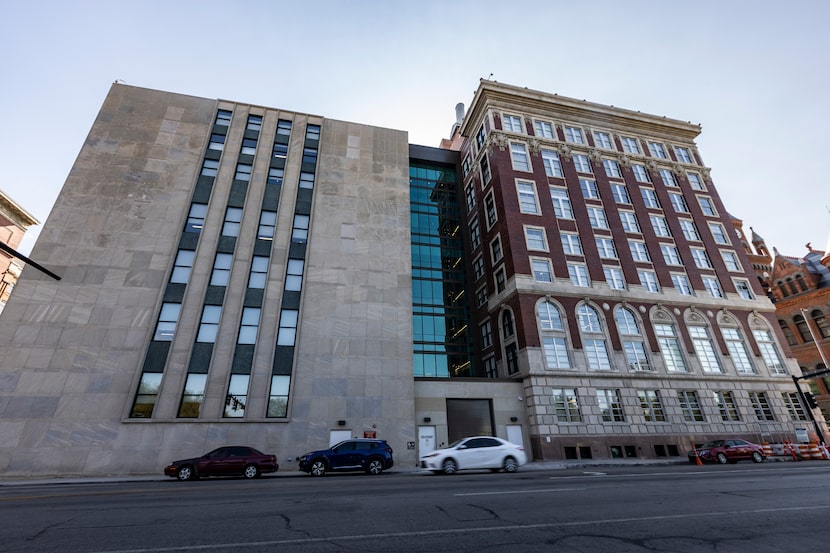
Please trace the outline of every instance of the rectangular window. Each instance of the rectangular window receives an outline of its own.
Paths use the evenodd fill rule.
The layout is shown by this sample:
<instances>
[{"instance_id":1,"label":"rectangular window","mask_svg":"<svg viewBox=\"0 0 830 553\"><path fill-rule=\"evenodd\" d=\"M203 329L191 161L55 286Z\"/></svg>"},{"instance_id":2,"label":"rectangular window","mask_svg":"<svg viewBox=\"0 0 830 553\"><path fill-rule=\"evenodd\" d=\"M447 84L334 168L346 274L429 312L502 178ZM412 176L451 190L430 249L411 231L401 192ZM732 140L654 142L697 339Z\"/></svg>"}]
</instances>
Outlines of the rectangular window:
<instances>
[{"instance_id":1,"label":"rectangular window","mask_svg":"<svg viewBox=\"0 0 830 553\"><path fill-rule=\"evenodd\" d=\"M239 233L243 212L241 208L231 207L227 207L222 230L222 236L237 237Z\"/></svg>"},{"instance_id":2,"label":"rectangular window","mask_svg":"<svg viewBox=\"0 0 830 553\"><path fill-rule=\"evenodd\" d=\"M604 159L602 163L605 170L607 176L613 178L623 178L618 164L615 160Z\"/></svg>"},{"instance_id":3,"label":"rectangular window","mask_svg":"<svg viewBox=\"0 0 830 553\"><path fill-rule=\"evenodd\" d=\"M643 416L646 422L663 422L666 420L665 415L658 390L638 390L637 393Z\"/></svg>"},{"instance_id":4,"label":"rectangular window","mask_svg":"<svg viewBox=\"0 0 830 553\"><path fill-rule=\"evenodd\" d=\"M636 180L643 183L650 183L651 181L649 174L645 166L638 164L632 164L631 167Z\"/></svg>"},{"instance_id":5,"label":"rectangular window","mask_svg":"<svg viewBox=\"0 0 830 553\"><path fill-rule=\"evenodd\" d=\"M645 262L649 262L650 258L645 243L640 241L629 240L628 243L630 251L634 260L634 261Z\"/></svg>"},{"instance_id":6,"label":"rectangular window","mask_svg":"<svg viewBox=\"0 0 830 553\"><path fill-rule=\"evenodd\" d=\"M492 338L492 327L490 321L486 321L480 328L482 340L482 347L486 349L493 345Z\"/></svg>"},{"instance_id":7,"label":"rectangular window","mask_svg":"<svg viewBox=\"0 0 830 553\"><path fill-rule=\"evenodd\" d=\"M500 239L501 238L497 237L490 243L491 256L491 260L494 265L503 258L503 254Z\"/></svg>"},{"instance_id":8,"label":"rectangular window","mask_svg":"<svg viewBox=\"0 0 830 553\"><path fill-rule=\"evenodd\" d=\"M266 416L270 418L283 418L287 416L287 410L290 382L290 376L286 375L272 375L271 381L267 411Z\"/></svg>"},{"instance_id":9,"label":"rectangular window","mask_svg":"<svg viewBox=\"0 0 830 553\"><path fill-rule=\"evenodd\" d=\"M202 313L196 342L201 343L214 343L216 338L221 314L221 306L213 305L204 305Z\"/></svg>"},{"instance_id":10,"label":"rectangular window","mask_svg":"<svg viewBox=\"0 0 830 553\"><path fill-rule=\"evenodd\" d=\"M755 414L758 421L776 421L767 397L766 392L748 392L749 398Z\"/></svg>"},{"instance_id":11,"label":"rectangular window","mask_svg":"<svg viewBox=\"0 0 830 553\"><path fill-rule=\"evenodd\" d=\"M275 229L277 212L271 211L262 211L260 215L257 238L264 240L273 240Z\"/></svg>"},{"instance_id":12,"label":"rectangular window","mask_svg":"<svg viewBox=\"0 0 830 553\"><path fill-rule=\"evenodd\" d=\"M267 270L268 272L269 259L267 256L254 256L252 260L248 283L247 287L254 289L265 289Z\"/></svg>"},{"instance_id":13,"label":"rectangular window","mask_svg":"<svg viewBox=\"0 0 830 553\"><path fill-rule=\"evenodd\" d=\"M736 422L741 420L733 392L729 391L714 391L713 395L715 403L718 408L722 421L729 422Z\"/></svg>"},{"instance_id":14,"label":"rectangular window","mask_svg":"<svg viewBox=\"0 0 830 553\"><path fill-rule=\"evenodd\" d=\"M656 293L660 291L659 286L655 272L650 270L644 270L640 269L642 270L638 270L638 274L640 282L644 289L648 292Z\"/></svg>"},{"instance_id":15,"label":"rectangular window","mask_svg":"<svg viewBox=\"0 0 830 553\"><path fill-rule=\"evenodd\" d=\"M226 138L225 134L211 134L210 141L208 147L209 150L223 151Z\"/></svg>"},{"instance_id":16,"label":"rectangular window","mask_svg":"<svg viewBox=\"0 0 830 553\"><path fill-rule=\"evenodd\" d=\"M705 420L703 414L696 391L680 390L676 393L678 394L678 399L685 421L690 422L702 422Z\"/></svg>"},{"instance_id":17,"label":"rectangular window","mask_svg":"<svg viewBox=\"0 0 830 553\"><path fill-rule=\"evenodd\" d=\"M306 130L306 140L314 140L319 141L321 128L319 125L309 124Z\"/></svg>"},{"instance_id":18,"label":"rectangular window","mask_svg":"<svg viewBox=\"0 0 830 553\"><path fill-rule=\"evenodd\" d=\"M666 264L671 265L682 265L682 263L677 249L674 245L666 244L661 244L660 246L663 257Z\"/></svg>"},{"instance_id":19,"label":"rectangular window","mask_svg":"<svg viewBox=\"0 0 830 553\"><path fill-rule=\"evenodd\" d=\"M505 269L501 268L495 272L495 280L496 292L500 293L504 291L506 287L506 282Z\"/></svg>"},{"instance_id":20,"label":"rectangular window","mask_svg":"<svg viewBox=\"0 0 830 553\"><path fill-rule=\"evenodd\" d=\"M240 154L253 156L256 152L257 141L256 139L244 138L242 144Z\"/></svg>"},{"instance_id":21,"label":"rectangular window","mask_svg":"<svg viewBox=\"0 0 830 553\"><path fill-rule=\"evenodd\" d=\"M630 370L635 371L650 371L650 368L647 355L645 349L645 344L641 341L629 341L627 340L623 342L623 348L627 364Z\"/></svg>"},{"instance_id":22,"label":"rectangular window","mask_svg":"<svg viewBox=\"0 0 830 553\"><path fill-rule=\"evenodd\" d=\"M200 414L200 409L203 402L207 378L207 374L194 374L192 373L187 376L178 413L178 418L198 418Z\"/></svg>"},{"instance_id":23,"label":"rectangular window","mask_svg":"<svg viewBox=\"0 0 830 553\"><path fill-rule=\"evenodd\" d=\"M596 238L595 241L597 249L600 257L610 259L616 259L617 255L616 250L613 239L607 238Z\"/></svg>"},{"instance_id":24,"label":"rectangular window","mask_svg":"<svg viewBox=\"0 0 830 553\"><path fill-rule=\"evenodd\" d=\"M487 227L489 229L496 223L498 218L494 199L494 195L492 192L485 197L485 211Z\"/></svg>"},{"instance_id":25,"label":"rectangular window","mask_svg":"<svg viewBox=\"0 0 830 553\"><path fill-rule=\"evenodd\" d=\"M582 192L583 198L588 199L599 199L599 194L597 186L595 181L590 179L584 178L579 178L580 188Z\"/></svg>"},{"instance_id":26,"label":"rectangular window","mask_svg":"<svg viewBox=\"0 0 830 553\"><path fill-rule=\"evenodd\" d=\"M618 290L625 290L625 282L621 268L613 267L603 267L606 282L610 288Z\"/></svg>"},{"instance_id":27,"label":"rectangular window","mask_svg":"<svg viewBox=\"0 0 830 553\"><path fill-rule=\"evenodd\" d=\"M604 339L583 339L583 347L586 357L589 369L594 370L612 370L612 368L605 341Z\"/></svg>"},{"instance_id":28,"label":"rectangular window","mask_svg":"<svg viewBox=\"0 0 830 553\"><path fill-rule=\"evenodd\" d=\"M200 203L192 203L190 209L184 232L199 234L201 231L204 225L207 209L207 205Z\"/></svg>"},{"instance_id":29,"label":"rectangular window","mask_svg":"<svg viewBox=\"0 0 830 553\"><path fill-rule=\"evenodd\" d=\"M736 272L742 272L741 266L739 262L738 258L735 252L722 250L721 255L724 261L726 267L729 271Z\"/></svg>"},{"instance_id":30,"label":"rectangular window","mask_svg":"<svg viewBox=\"0 0 830 553\"><path fill-rule=\"evenodd\" d=\"M525 231L527 250L548 251L544 228L525 227Z\"/></svg>"},{"instance_id":31,"label":"rectangular window","mask_svg":"<svg viewBox=\"0 0 830 553\"><path fill-rule=\"evenodd\" d=\"M564 132L566 141L577 144L584 144L585 142L583 135L582 130L578 128L569 126L564 126Z\"/></svg>"},{"instance_id":32,"label":"rectangular window","mask_svg":"<svg viewBox=\"0 0 830 553\"><path fill-rule=\"evenodd\" d=\"M713 374L718 374L724 372L720 364L719 358L714 346L713 340L711 338L708 331L705 327L697 326L688 326L688 331L693 343L694 350L702 369L704 373Z\"/></svg>"},{"instance_id":33,"label":"rectangular window","mask_svg":"<svg viewBox=\"0 0 830 553\"><path fill-rule=\"evenodd\" d=\"M503 129L506 131L521 133L523 132L522 125L522 118L515 115L511 115L503 114Z\"/></svg>"},{"instance_id":34,"label":"rectangular window","mask_svg":"<svg viewBox=\"0 0 830 553\"><path fill-rule=\"evenodd\" d=\"M674 287L681 295L694 295L691 286L687 277L685 274L671 273L671 279Z\"/></svg>"},{"instance_id":35,"label":"rectangular window","mask_svg":"<svg viewBox=\"0 0 830 553\"><path fill-rule=\"evenodd\" d=\"M306 243L308 239L308 233L310 220L309 215L295 214L292 229L292 243Z\"/></svg>"},{"instance_id":36,"label":"rectangular window","mask_svg":"<svg viewBox=\"0 0 830 553\"><path fill-rule=\"evenodd\" d=\"M711 269L712 267L708 254L705 249L697 248L690 248L690 252L695 265L697 268Z\"/></svg>"},{"instance_id":37,"label":"rectangular window","mask_svg":"<svg viewBox=\"0 0 830 553\"><path fill-rule=\"evenodd\" d=\"M302 282L304 271L304 259L290 258L288 260L286 271L286 278L284 288L287 291L292 291L299 292L302 287Z\"/></svg>"},{"instance_id":38,"label":"rectangular window","mask_svg":"<svg viewBox=\"0 0 830 553\"><path fill-rule=\"evenodd\" d=\"M708 225L710 229L712 235L716 243L720 245L731 245L727 234L722 224L710 222Z\"/></svg>"},{"instance_id":39,"label":"rectangular window","mask_svg":"<svg viewBox=\"0 0 830 553\"><path fill-rule=\"evenodd\" d=\"M603 208L595 207L588 207L587 210L591 227L595 229L609 229L609 228L605 213Z\"/></svg>"},{"instance_id":40,"label":"rectangular window","mask_svg":"<svg viewBox=\"0 0 830 553\"><path fill-rule=\"evenodd\" d=\"M215 125L220 126L224 126L226 127L230 125L231 120L232 116L232 112L227 110L218 110Z\"/></svg>"},{"instance_id":41,"label":"rectangular window","mask_svg":"<svg viewBox=\"0 0 830 553\"><path fill-rule=\"evenodd\" d=\"M315 181L315 174L311 172L301 172L299 182L299 188L304 189L313 189Z\"/></svg>"},{"instance_id":42,"label":"rectangular window","mask_svg":"<svg viewBox=\"0 0 830 553\"><path fill-rule=\"evenodd\" d=\"M722 298L724 297L722 289L717 278L715 277L702 277L704 287L710 294L714 298Z\"/></svg>"},{"instance_id":43,"label":"rectangular window","mask_svg":"<svg viewBox=\"0 0 830 553\"><path fill-rule=\"evenodd\" d=\"M228 253L217 253L215 258L210 281L210 286L227 286L232 265L232 255Z\"/></svg>"},{"instance_id":44,"label":"rectangular window","mask_svg":"<svg viewBox=\"0 0 830 553\"><path fill-rule=\"evenodd\" d=\"M578 398L575 389L552 389L552 399L553 407L559 422L581 422L582 418L580 412Z\"/></svg>"},{"instance_id":45,"label":"rectangular window","mask_svg":"<svg viewBox=\"0 0 830 553\"><path fill-rule=\"evenodd\" d=\"M239 163L237 165L236 172L234 178L241 181L250 181L252 169L252 166L249 164L245 164Z\"/></svg>"},{"instance_id":46,"label":"rectangular window","mask_svg":"<svg viewBox=\"0 0 830 553\"><path fill-rule=\"evenodd\" d=\"M597 131L593 131L593 135L595 146L599 148L610 149L614 149L610 134L606 132Z\"/></svg>"},{"instance_id":47,"label":"rectangular window","mask_svg":"<svg viewBox=\"0 0 830 553\"><path fill-rule=\"evenodd\" d=\"M282 309L280 313L279 325L277 341L277 346L294 346L295 342L298 323L298 310L294 309Z\"/></svg>"},{"instance_id":48,"label":"rectangular window","mask_svg":"<svg viewBox=\"0 0 830 553\"><path fill-rule=\"evenodd\" d=\"M567 266L570 279L574 286L583 287L590 287L590 280L588 274L587 268L585 265L573 264L569 263Z\"/></svg>"},{"instance_id":49,"label":"rectangular window","mask_svg":"<svg viewBox=\"0 0 830 553\"><path fill-rule=\"evenodd\" d=\"M650 215L650 220L651 224L656 236L661 237L672 237L665 217L656 215Z\"/></svg>"},{"instance_id":50,"label":"rectangular window","mask_svg":"<svg viewBox=\"0 0 830 553\"><path fill-rule=\"evenodd\" d=\"M318 154L318 150L315 148L311 148L307 147L303 149L303 156L301 162L304 164L316 165Z\"/></svg>"},{"instance_id":51,"label":"rectangular window","mask_svg":"<svg viewBox=\"0 0 830 553\"><path fill-rule=\"evenodd\" d=\"M712 202L710 198L699 196L698 198L698 202L704 215L709 216L718 216L715 210Z\"/></svg>"},{"instance_id":52,"label":"rectangular window","mask_svg":"<svg viewBox=\"0 0 830 553\"><path fill-rule=\"evenodd\" d=\"M178 283L185 284L188 282L195 256L195 251L191 250L180 249L177 253L170 279L170 283Z\"/></svg>"},{"instance_id":53,"label":"rectangular window","mask_svg":"<svg viewBox=\"0 0 830 553\"><path fill-rule=\"evenodd\" d=\"M549 139L553 139L554 137L552 124L550 122L540 121L534 121L534 127L536 136L545 138Z\"/></svg>"},{"instance_id":54,"label":"rectangular window","mask_svg":"<svg viewBox=\"0 0 830 553\"><path fill-rule=\"evenodd\" d=\"M791 420L796 421L807 421L808 418L796 392L782 392L782 399L786 407Z\"/></svg>"},{"instance_id":55,"label":"rectangular window","mask_svg":"<svg viewBox=\"0 0 830 553\"><path fill-rule=\"evenodd\" d=\"M552 274L550 264L548 260L532 259L531 264L534 280L538 282L552 282Z\"/></svg>"},{"instance_id":56,"label":"rectangular window","mask_svg":"<svg viewBox=\"0 0 830 553\"><path fill-rule=\"evenodd\" d=\"M476 134L476 147L480 150L484 143L486 138L486 134L484 126L482 125Z\"/></svg>"},{"instance_id":57,"label":"rectangular window","mask_svg":"<svg viewBox=\"0 0 830 553\"><path fill-rule=\"evenodd\" d=\"M652 157L663 159L668 159L666 152L662 144L655 142L648 142L649 151Z\"/></svg>"},{"instance_id":58,"label":"rectangular window","mask_svg":"<svg viewBox=\"0 0 830 553\"><path fill-rule=\"evenodd\" d=\"M520 207L521 213L536 214L540 213L536 195L535 184L534 182L526 181L517 181L517 185Z\"/></svg>"},{"instance_id":59,"label":"rectangular window","mask_svg":"<svg viewBox=\"0 0 830 553\"><path fill-rule=\"evenodd\" d=\"M269 168L267 180L267 184L272 185L281 185L283 182L284 170L280 168L273 168Z\"/></svg>"},{"instance_id":60,"label":"rectangular window","mask_svg":"<svg viewBox=\"0 0 830 553\"><path fill-rule=\"evenodd\" d=\"M780 353L771 333L769 330L753 330L753 335L761 353L763 359L771 374L786 375L787 373L782 360Z\"/></svg>"},{"instance_id":61,"label":"rectangular window","mask_svg":"<svg viewBox=\"0 0 830 553\"><path fill-rule=\"evenodd\" d=\"M738 329L732 328L722 328L721 332L726 344L731 359L739 374L754 374L755 370L750 357L746 344L742 338Z\"/></svg>"},{"instance_id":62,"label":"rectangular window","mask_svg":"<svg viewBox=\"0 0 830 553\"><path fill-rule=\"evenodd\" d=\"M467 209L467 213L472 213L475 208L476 204L475 190L471 182L465 188L465 197Z\"/></svg>"},{"instance_id":63,"label":"rectangular window","mask_svg":"<svg viewBox=\"0 0 830 553\"><path fill-rule=\"evenodd\" d=\"M229 418L243 418L248 401L248 391L250 375L244 374L232 374L230 380L225 403L225 407L223 416Z\"/></svg>"},{"instance_id":64,"label":"rectangular window","mask_svg":"<svg viewBox=\"0 0 830 553\"><path fill-rule=\"evenodd\" d=\"M635 233L639 234L641 232L636 216L634 212L623 211L619 211L619 214L623 228L626 233Z\"/></svg>"},{"instance_id":65,"label":"rectangular window","mask_svg":"<svg viewBox=\"0 0 830 553\"><path fill-rule=\"evenodd\" d=\"M697 191L701 191L705 190L702 180L698 174L690 172L686 174L691 188Z\"/></svg>"},{"instance_id":66,"label":"rectangular window","mask_svg":"<svg viewBox=\"0 0 830 553\"><path fill-rule=\"evenodd\" d=\"M474 218L470 223L471 244L473 249L475 249L480 245L481 241L481 235L479 223L477 218Z\"/></svg>"},{"instance_id":67,"label":"rectangular window","mask_svg":"<svg viewBox=\"0 0 830 553\"><path fill-rule=\"evenodd\" d=\"M488 160L485 154L480 161L480 167L482 178L482 186L486 185L490 181L491 177Z\"/></svg>"},{"instance_id":68,"label":"rectangular window","mask_svg":"<svg viewBox=\"0 0 830 553\"><path fill-rule=\"evenodd\" d=\"M754 299L753 293L752 293L749 281L745 279L735 279L733 280L736 290L741 298L748 300Z\"/></svg>"},{"instance_id":69,"label":"rectangular window","mask_svg":"<svg viewBox=\"0 0 830 553\"><path fill-rule=\"evenodd\" d=\"M688 207L684 197L682 194L674 193L670 193L669 196L671 205L672 205L676 213L689 213Z\"/></svg>"},{"instance_id":70,"label":"rectangular window","mask_svg":"<svg viewBox=\"0 0 830 553\"><path fill-rule=\"evenodd\" d=\"M174 335L176 330L178 318L180 313L181 307L181 303L163 303L160 312L153 338L153 341L172 341Z\"/></svg>"},{"instance_id":71,"label":"rectangular window","mask_svg":"<svg viewBox=\"0 0 830 553\"><path fill-rule=\"evenodd\" d=\"M565 255L583 255L579 235L571 233L562 233L560 237L561 242Z\"/></svg>"},{"instance_id":72,"label":"rectangular window","mask_svg":"<svg viewBox=\"0 0 830 553\"><path fill-rule=\"evenodd\" d=\"M631 202L626 186L624 184L611 182L609 184L612 192L612 196L615 202L619 204L630 204Z\"/></svg>"},{"instance_id":73,"label":"rectangular window","mask_svg":"<svg viewBox=\"0 0 830 553\"><path fill-rule=\"evenodd\" d=\"M577 172L593 174L591 165L589 159L586 155L580 154L573 154L572 158L575 168Z\"/></svg>"},{"instance_id":74,"label":"rectangular window","mask_svg":"<svg viewBox=\"0 0 830 553\"><path fill-rule=\"evenodd\" d=\"M480 288L476 292L477 307L481 307L487 303L488 296L488 292L486 284Z\"/></svg>"},{"instance_id":75,"label":"rectangular window","mask_svg":"<svg viewBox=\"0 0 830 553\"><path fill-rule=\"evenodd\" d=\"M278 122L276 134L284 136L290 136L292 127L292 122L287 120L279 120Z\"/></svg>"},{"instance_id":76,"label":"rectangular window","mask_svg":"<svg viewBox=\"0 0 830 553\"><path fill-rule=\"evenodd\" d=\"M249 115L247 121L246 130L249 130L259 132L261 129L263 119L262 116L254 115Z\"/></svg>"},{"instance_id":77,"label":"rectangular window","mask_svg":"<svg viewBox=\"0 0 830 553\"><path fill-rule=\"evenodd\" d=\"M272 153L273 158L280 159L286 159L288 151L288 146L285 144L274 143Z\"/></svg>"},{"instance_id":78,"label":"rectangular window","mask_svg":"<svg viewBox=\"0 0 830 553\"><path fill-rule=\"evenodd\" d=\"M477 280L484 276L485 267L484 260L482 256L478 256L474 262L473 266L474 270L474 276L475 280Z\"/></svg>"},{"instance_id":79,"label":"rectangular window","mask_svg":"<svg viewBox=\"0 0 830 553\"><path fill-rule=\"evenodd\" d=\"M700 237L694 222L690 220L682 219L678 219L684 238L690 241L700 241Z\"/></svg>"},{"instance_id":80,"label":"rectangular window","mask_svg":"<svg viewBox=\"0 0 830 553\"><path fill-rule=\"evenodd\" d=\"M466 155L462 163L462 172L464 177L466 177L469 173L472 163L470 155L468 155L470 154Z\"/></svg>"},{"instance_id":81,"label":"rectangular window","mask_svg":"<svg viewBox=\"0 0 830 553\"><path fill-rule=\"evenodd\" d=\"M552 150L542 149L541 154L542 161L544 166L546 175L549 177L554 177L563 178L563 173L561 163L557 152Z\"/></svg>"},{"instance_id":82,"label":"rectangular window","mask_svg":"<svg viewBox=\"0 0 830 553\"><path fill-rule=\"evenodd\" d=\"M647 208L659 209L660 205L655 192L653 189L645 188L641 188L641 194L645 204Z\"/></svg>"},{"instance_id":83,"label":"rectangular window","mask_svg":"<svg viewBox=\"0 0 830 553\"><path fill-rule=\"evenodd\" d=\"M511 157L514 170L528 172L530 171L530 164L525 145L517 143L511 143L510 145Z\"/></svg>"},{"instance_id":84,"label":"rectangular window","mask_svg":"<svg viewBox=\"0 0 830 553\"><path fill-rule=\"evenodd\" d=\"M563 188L550 187L550 192L555 214L556 217L562 219L573 219L573 213L571 203L568 196L567 190Z\"/></svg>"},{"instance_id":85,"label":"rectangular window","mask_svg":"<svg viewBox=\"0 0 830 553\"><path fill-rule=\"evenodd\" d=\"M598 389L597 394L598 404L603 422L625 422L624 413L619 389Z\"/></svg>"},{"instance_id":86,"label":"rectangular window","mask_svg":"<svg viewBox=\"0 0 830 553\"><path fill-rule=\"evenodd\" d=\"M150 418L157 400L163 373L149 372L143 372L141 378L130 414L130 418Z\"/></svg>"},{"instance_id":87,"label":"rectangular window","mask_svg":"<svg viewBox=\"0 0 830 553\"><path fill-rule=\"evenodd\" d=\"M205 159L201 171L201 176L210 177L216 177L218 170L219 166L219 162L215 160Z\"/></svg>"},{"instance_id":88,"label":"rectangular window","mask_svg":"<svg viewBox=\"0 0 830 553\"><path fill-rule=\"evenodd\" d=\"M641 154L640 146L636 138L628 137L620 137L623 149L626 153Z\"/></svg>"},{"instance_id":89,"label":"rectangular window","mask_svg":"<svg viewBox=\"0 0 830 553\"><path fill-rule=\"evenodd\" d=\"M497 366L494 355L483 360L484 372L486 378L498 378Z\"/></svg>"},{"instance_id":90,"label":"rectangular window","mask_svg":"<svg viewBox=\"0 0 830 553\"><path fill-rule=\"evenodd\" d=\"M670 187L677 187L678 185L675 177L672 171L668 169L662 168L658 171L665 186Z\"/></svg>"},{"instance_id":91,"label":"rectangular window","mask_svg":"<svg viewBox=\"0 0 830 553\"><path fill-rule=\"evenodd\" d=\"M668 372L688 372L685 362L682 356L680 345L673 325L667 324L654 324L654 330L658 340L659 348Z\"/></svg>"},{"instance_id":92,"label":"rectangular window","mask_svg":"<svg viewBox=\"0 0 830 553\"><path fill-rule=\"evenodd\" d=\"M561 337L556 337L544 336L542 340L543 344L543 351L548 369L571 368L565 339Z\"/></svg>"},{"instance_id":93,"label":"rectangular window","mask_svg":"<svg viewBox=\"0 0 830 553\"><path fill-rule=\"evenodd\" d=\"M688 149L684 147L673 147L678 161L683 163L687 163L689 164L693 163L692 158Z\"/></svg>"}]
</instances>

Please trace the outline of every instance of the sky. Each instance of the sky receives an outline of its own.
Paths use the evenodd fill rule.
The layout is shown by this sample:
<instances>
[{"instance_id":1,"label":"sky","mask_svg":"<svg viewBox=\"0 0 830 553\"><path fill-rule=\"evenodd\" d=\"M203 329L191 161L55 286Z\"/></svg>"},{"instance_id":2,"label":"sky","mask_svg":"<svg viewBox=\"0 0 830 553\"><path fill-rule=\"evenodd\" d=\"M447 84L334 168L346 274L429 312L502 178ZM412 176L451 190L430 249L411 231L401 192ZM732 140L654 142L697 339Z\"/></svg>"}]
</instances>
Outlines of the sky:
<instances>
[{"instance_id":1,"label":"sky","mask_svg":"<svg viewBox=\"0 0 830 553\"><path fill-rule=\"evenodd\" d=\"M481 78L701 124L697 145L727 210L783 254L799 257L807 253L806 244L823 251L830 235L830 189L823 171L826 167L825 135L830 127L830 34L827 30L830 3L823 0L792 0L784 4L767 0L676 1L614 0L418 0L293 0L144 0L133 2L66 0L0 0L0 98L6 132L0 133L0 188L42 224L31 227L19 250L29 254L113 81L202 97L225 99L408 131L410 143L437 146L450 132L457 102L469 105Z\"/></svg>"}]
</instances>

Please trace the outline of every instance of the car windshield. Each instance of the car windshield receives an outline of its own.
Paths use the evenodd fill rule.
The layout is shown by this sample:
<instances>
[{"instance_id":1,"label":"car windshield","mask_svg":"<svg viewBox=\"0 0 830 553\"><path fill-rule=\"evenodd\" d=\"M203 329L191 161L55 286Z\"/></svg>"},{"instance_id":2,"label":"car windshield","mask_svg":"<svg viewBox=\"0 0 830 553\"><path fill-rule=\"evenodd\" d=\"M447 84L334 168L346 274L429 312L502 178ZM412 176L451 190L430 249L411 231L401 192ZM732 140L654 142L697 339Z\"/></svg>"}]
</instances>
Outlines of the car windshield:
<instances>
[{"instance_id":1,"label":"car windshield","mask_svg":"<svg viewBox=\"0 0 830 553\"><path fill-rule=\"evenodd\" d=\"M723 440L716 440L712 441L709 441L703 444L702 448L710 448L719 447L723 445Z\"/></svg>"},{"instance_id":2,"label":"car windshield","mask_svg":"<svg viewBox=\"0 0 830 553\"><path fill-rule=\"evenodd\" d=\"M461 438L450 443L447 447L448 448L453 448L457 446L461 443L467 439L468 438Z\"/></svg>"}]
</instances>

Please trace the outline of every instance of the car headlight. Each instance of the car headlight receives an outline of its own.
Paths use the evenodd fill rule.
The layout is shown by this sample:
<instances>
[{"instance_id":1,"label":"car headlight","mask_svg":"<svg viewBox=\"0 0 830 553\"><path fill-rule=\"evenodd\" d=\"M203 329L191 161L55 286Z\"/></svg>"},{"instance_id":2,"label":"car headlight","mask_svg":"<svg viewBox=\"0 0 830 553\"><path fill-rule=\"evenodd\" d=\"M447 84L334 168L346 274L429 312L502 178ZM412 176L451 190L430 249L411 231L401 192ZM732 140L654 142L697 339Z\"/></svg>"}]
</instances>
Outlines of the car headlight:
<instances>
[{"instance_id":1,"label":"car headlight","mask_svg":"<svg viewBox=\"0 0 830 553\"><path fill-rule=\"evenodd\" d=\"M438 453L430 453L420 457L423 459L431 458L434 457L438 456Z\"/></svg>"}]
</instances>

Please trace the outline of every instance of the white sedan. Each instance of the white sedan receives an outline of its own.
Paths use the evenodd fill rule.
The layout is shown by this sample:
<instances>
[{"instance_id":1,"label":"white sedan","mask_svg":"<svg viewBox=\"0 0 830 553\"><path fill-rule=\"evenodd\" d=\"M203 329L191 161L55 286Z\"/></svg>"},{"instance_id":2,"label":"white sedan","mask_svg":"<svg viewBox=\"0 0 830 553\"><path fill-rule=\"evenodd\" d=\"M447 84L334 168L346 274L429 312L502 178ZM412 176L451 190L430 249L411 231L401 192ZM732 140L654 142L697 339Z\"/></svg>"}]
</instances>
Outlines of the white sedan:
<instances>
[{"instance_id":1,"label":"white sedan","mask_svg":"<svg viewBox=\"0 0 830 553\"><path fill-rule=\"evenodd\" d=\"M420 467L438 473L453 474L459 470L472 469L489 469L495 472L502 469L506 472L516 472L519 467L527 462L527 457L522 447L499 438L487 436L477 436L459 439L445 448L429 452L420 458Z\"/></svg>"}]
</instances>

